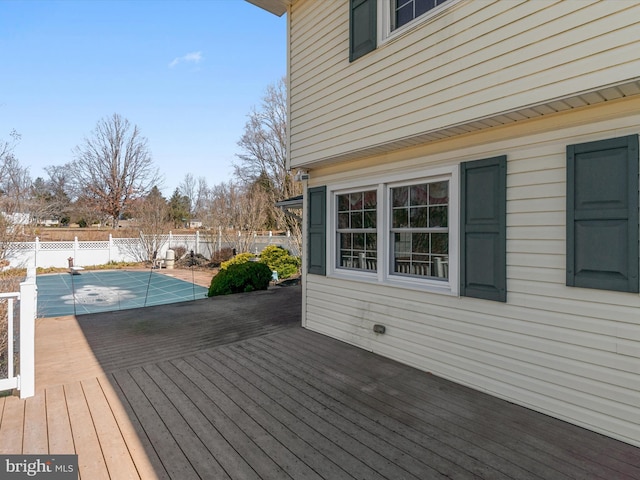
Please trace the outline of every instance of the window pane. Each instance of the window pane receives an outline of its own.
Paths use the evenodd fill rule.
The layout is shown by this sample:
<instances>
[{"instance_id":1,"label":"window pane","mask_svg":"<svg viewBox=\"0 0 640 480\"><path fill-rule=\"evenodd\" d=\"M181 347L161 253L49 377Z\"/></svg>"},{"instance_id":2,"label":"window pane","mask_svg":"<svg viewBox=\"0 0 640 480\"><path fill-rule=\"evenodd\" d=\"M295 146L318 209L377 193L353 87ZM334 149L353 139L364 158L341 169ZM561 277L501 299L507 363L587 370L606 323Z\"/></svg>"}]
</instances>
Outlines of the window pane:
<instances>
[{"instance_id":1,"label":"window pane","mask_svg":"<svg viewBox=\"0 0 640 480\"><path fill-rule=\"evenodd\" d=\"M448 234L444 233L435 233L431 235L431 253L436 254L448 254Z\"/></svg>"},{"instance_id":2,"label":"window pane","mask_svg":"<svg viewBox=\"0 0 640 480\"><path fill-rule=\"evenodd\" d=\"M353 210L361 210L362 208L363 196L362 192L357 192L359 193L354 193L350 194L350 209Z\"/></svg>"},{"instance_id":3,"label":"window pane","mask_svg":"<svg viewBox=\"0 0 640 480\"><path fill-rule=\"evenodd\" d=\"M349 227L349 213L339 213L338 216L338 228L341 229L348 229Z\"/></svg>"},{"instance_id":4,"label":"window pane","mask_svg":"<svg viewBox=\"0 0 640 480\"><path fill-rule=\"evenodd\" d=\"M349 195L338 195L338 211L348 211L349 209Z\"/></svg>"},{"instance_id":5,"label":"window pane","mask_svg":"<svg viewBox=\"0 0 640 480\"><path fill-rule=\"evenodd\" d=\"M429 208L429 228L448 227L448 208L445 206L441 207L433 207Z\"/></svg>"},{"instance_id":6,"label":"window pane","mask_svg":"<svg viewBox=\"0 0 640 480\"><path fill-rule=\"evenodd\" d=\"M396 28L406 24L414 18L413 11L413 6L410 2L404 6L399 8L396 12Z\"/></svg>"},{"instance_id":7,"label":"window pane","mask_svg":"<svg viewBox=\"0 0 640 480\"><path fill-rule=\"evenodd\" d=\"M363 212L359 211L355 212L350 213L350 219L351 223L350 228L356 229L357 228L362 228L363 226Z\"/></svg>"},{"instance_id":8,"label":"window pane","mask_svg":"<svg viewBox=\"0 0 640 480\"><path fill-rule=\"evenodd\" d=\"M340 240L340 247L343 249L350 249L352 244L351 239L351 234L346 233L348 234L339 234Z\"/></svg>"},{"instance_id":9,"label":"window pane","mask_svg":"<svg viewBox=\"0 0 640 480\"><path fill-rule=\"evenodd\" d=\"M429 226L428 217L430 208L426 207L419 207L415 208L411 208L410 211L411 215L410 220L410 228L426 228Z\"/></svg>"},{"instance_id":10,"label":"window pane","mask_svg":"<svg viewBox=\"0 0 640 480\"><path fill-rule=\"evenodd\" d=\"M409 187L399 187L392 189L392 206L397 207L408 206L408 195Z\"/></svg>"},{"instance_id":11,"label":"window pane","mask_svg":"<svg viewBox=\"0 0 640 480\"><path fill-rule=\"evenodd\" d=\"M408 217L408 209L395 209L393 212L393 228L405 228L409 226Z\"/></svg>"},{"instance_id":12,"label":"window pane","mask_svg":"<svg viewBox=\"0 0 640 480\"><path fill-rule=\"evenodd\" d=\"M376 209L377 205L377 192L375 191L366 191L368 192L364 192L364 208L367 209Z\"/></svg>"},{"instance_id":13,"label":"window pane","mask_svg":"<svg viewBox=\"0 0 640 480\"><path fill-rule=\"evenodd\" d=\"M364 234L362 233L356 233L358 234L353 234L353 246L354 250L364 250Z\"/></svg>"},{"instance_id":14,"label":"window pane","mask_svg":"<svg viewBox=\"0 0 640 480\"><path fill-rule=\"evenodd\" d=\"M420 185L415 185L411 187L410 200L412 206L417 205L427 205L428 201L428 184L422 184Z\"/></svg>"},{"instance_id":15,"label":"window pane","mask_svg":"<svg viewBox=\"0 0 640 480\"><path fill-rule=\"evenodd\" d=\"M425 13L429 10L433 8L434 8L434 0L415 0L415 17L417 17Z\"/></svg>"},{"instance_id":16,"label":"window pane","mask_svg":"<svg viewBox=\"0 0 640 480\"><path fill-rule=\"evenodd\" d=\"M413 233L412 236L412 253L430 253L430 234L426 233Z\"/></svg>"},{"instance_id":17,"label":"window pane","mask_svg":"<svg viewBox=\"0 0 640 480\"><path fill-rule=\"evenodd\" d=\"M369 233L370 234L365 234L366 245L365 246L367 253L374 258L377 256L377 236L378 235Z\"/></svg>"},{"instance_id":18,"label":"window pane","mask_svg":"<svg viewBox=\"0 0 640 480\"><path fill-rule=\"evenodd\" d=\"M429 185L429 204L433 205L436 204L444 204L448 203L448 181L444 181L440 182L433 183Z\"/></svg>"},{"instance_id":19,"label":"window pane","mask_svg":"<svg viewBox=\"0 0 640 480\"><path fill-rule=\"evenodd\" d=\"M364 214L364 228L375 228L376 226L376 211L374 210L372 211L365 211Z\"/></svg>"}]
</instances>

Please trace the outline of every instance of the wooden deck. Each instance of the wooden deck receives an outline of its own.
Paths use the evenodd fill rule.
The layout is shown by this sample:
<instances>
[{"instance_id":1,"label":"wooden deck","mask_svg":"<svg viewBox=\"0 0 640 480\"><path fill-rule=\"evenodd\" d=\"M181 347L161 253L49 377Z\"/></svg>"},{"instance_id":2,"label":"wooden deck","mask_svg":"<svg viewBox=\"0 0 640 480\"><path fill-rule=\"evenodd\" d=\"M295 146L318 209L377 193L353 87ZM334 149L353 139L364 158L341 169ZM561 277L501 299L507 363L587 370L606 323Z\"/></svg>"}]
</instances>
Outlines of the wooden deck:
<instances>
[{"instance_id":1,"label":"wooden deck","mask_svg":"<svg viewBox=\"0 0 640 480\"><path fill-rule=\"evenodd\" d=\"M0 398L0 453L78 453L81 479L173 478L178 479L470 479L640 479L640 449L585 430L452 383L299 327L300 288L288 287L251 294L111 314L89 315L54 325L38 323L38 395L25 401L14 397ZM179 319L185 328L169 329L167 319Z\"/></svg>"}]
</instances>

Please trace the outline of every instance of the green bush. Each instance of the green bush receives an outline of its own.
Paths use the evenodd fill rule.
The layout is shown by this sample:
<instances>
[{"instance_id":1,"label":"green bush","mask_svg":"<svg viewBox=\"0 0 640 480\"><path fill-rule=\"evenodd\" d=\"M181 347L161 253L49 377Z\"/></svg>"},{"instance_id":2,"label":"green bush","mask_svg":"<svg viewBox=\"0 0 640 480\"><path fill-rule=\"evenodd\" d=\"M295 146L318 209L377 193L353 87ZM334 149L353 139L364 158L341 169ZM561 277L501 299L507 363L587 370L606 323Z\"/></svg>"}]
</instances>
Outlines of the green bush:
<instances>
[{"instance_id":1,"label":"green bush","mask_svg":"<svg viewBox=\"0 0 640 480\"><path fill-rule=\"evenodd\" d=\"M247 263L256 256L251 253L245 252L247 253L242 253L238 254L229 260L221 263L220 266L221 269L227 269L231 265Z\"/></svg>"},{"instance_id":2,"label":"green bush","mask_svg":"<svg viewBox=\"0 0 640 480\"><path fill-rule=\"evenodd\" d=\"M272 245L265 248L260 255L260 262L267 264L272 271L278 271L278 279L286 279L297 273L300 265L300 259L291 255L287 250L279 246Z\"/></svg>"},{"instance_id":3,"label":"green bush","mask_svg":"<svg viewBox=\"0 0 640 480\"><path fill-rule=\"evenodd\" d=\"M228 265L226 269L221 269L217 275L213 277L208 292L208 296L226 295L234 293L249 292L256 290L266 290L272 277L272 272L266 264L258 262L247 262Z\"/></svg>"}]
</instances>

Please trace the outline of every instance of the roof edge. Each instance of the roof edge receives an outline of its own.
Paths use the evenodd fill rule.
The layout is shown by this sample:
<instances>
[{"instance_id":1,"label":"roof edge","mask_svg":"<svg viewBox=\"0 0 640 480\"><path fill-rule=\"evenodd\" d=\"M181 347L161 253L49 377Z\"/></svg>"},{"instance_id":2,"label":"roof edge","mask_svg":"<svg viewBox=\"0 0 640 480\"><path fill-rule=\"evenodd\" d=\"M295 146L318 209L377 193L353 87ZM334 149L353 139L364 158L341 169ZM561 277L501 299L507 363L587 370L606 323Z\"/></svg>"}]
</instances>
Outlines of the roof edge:
<instances>
[{"instance_id":1,"label":"roof edge","mask_svg":"<svg viewBox=\"0 0 640 480\"><path fill-rule=\"evenodd\" d=\"M287 12L288 7L292 2L289 0L244 0L275 15L280 16Z\"/></svg>"}]
</instances>

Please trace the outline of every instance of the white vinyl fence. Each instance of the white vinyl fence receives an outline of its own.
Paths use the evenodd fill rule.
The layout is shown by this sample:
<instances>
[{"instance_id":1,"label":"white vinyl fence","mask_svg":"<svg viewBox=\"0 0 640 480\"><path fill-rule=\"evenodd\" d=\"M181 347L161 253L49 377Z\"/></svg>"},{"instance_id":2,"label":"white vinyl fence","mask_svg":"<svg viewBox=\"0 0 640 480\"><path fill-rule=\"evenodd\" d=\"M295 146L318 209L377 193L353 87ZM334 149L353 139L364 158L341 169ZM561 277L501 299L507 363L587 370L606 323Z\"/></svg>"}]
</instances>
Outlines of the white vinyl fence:
<instances>
[{"instance_id":1,"label":"white vinyl fence","mask_svg":"<svg viewBox=\"0 0 640 480\"><path fill-rule=\"evenodd\" d=\"M20 292L0 293L0 299L7 302L7 344L6 351L0 353L1 362L0 391L18 389L21 398L33 396L35 392L35 320L37 309L36 269L32 267L27 270L27 277L20 285ZM17 319L15 314L16 304L18 312ZM18 364L16 369L16 359Z\"/></svg>"},{"instance_id":2,"label":"white vinyl fence","mask_svg":"<svg viewBox=\"0 0 640 480\"><path fill-rule=\"evenodd\" d=\"M150 236L141 234L139 238L114 238L110 235L108 241L78 241L76 236L75 241L51 242L41 242L38 238L33 242L13 243L7 255L10 267L20 268L29 267L43 268L54 267L64 268L69 266L69 259L73 259L73 266L101 265L113 262L136 262L150 260L150 252L157 251L158 258L164 258L167 250L171 248L184 247L188 253L192 250L196 253L210 259L214 253L224 248L237 248L239 253L247 249L253 253L258 253L269 245L278 245L290 251L292 255L299 255L293 239L288 235L274 235L270 233L265 235L239 233L230 237L219 234L203 234L198 231L193 234L165 235Z\"/></svg>"}]
</instances>

